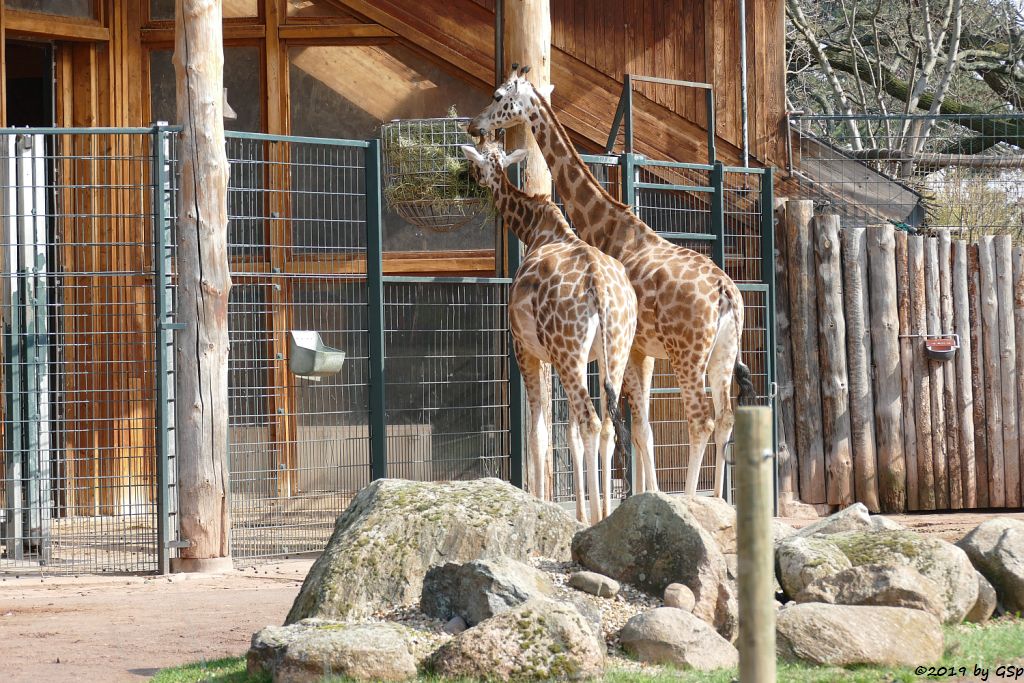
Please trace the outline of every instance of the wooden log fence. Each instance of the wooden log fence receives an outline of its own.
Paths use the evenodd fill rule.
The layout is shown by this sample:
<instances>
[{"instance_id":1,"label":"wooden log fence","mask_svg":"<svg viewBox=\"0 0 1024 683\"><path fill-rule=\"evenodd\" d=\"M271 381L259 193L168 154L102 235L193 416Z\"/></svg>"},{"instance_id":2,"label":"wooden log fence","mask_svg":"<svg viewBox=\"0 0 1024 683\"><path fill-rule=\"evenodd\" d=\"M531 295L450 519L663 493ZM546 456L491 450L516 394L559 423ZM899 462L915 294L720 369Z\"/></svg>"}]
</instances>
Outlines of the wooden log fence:
<instances>
[{"instance_id":1,"label":"wooden log fence","mask_svg":"<svg viewBox=\"0 0 1024 683\"><path fill-rule=\"evenodd\" d=\"M779 216L777 265L781 287L777 318L785 329L776 337L780 388L780 449L787 453L786 472L780 472L780 490L787 500L837 507L859 500L873 512L1021 507L1024 496L1024 374L1018 367L1024 357L1024 245L1014 246L1009 236L986 236L974 243L953 239L948 230L913 236L890 225L846 228L838 215L815 212L811 201L788 201Z\"/></svg>"}]
</instances>

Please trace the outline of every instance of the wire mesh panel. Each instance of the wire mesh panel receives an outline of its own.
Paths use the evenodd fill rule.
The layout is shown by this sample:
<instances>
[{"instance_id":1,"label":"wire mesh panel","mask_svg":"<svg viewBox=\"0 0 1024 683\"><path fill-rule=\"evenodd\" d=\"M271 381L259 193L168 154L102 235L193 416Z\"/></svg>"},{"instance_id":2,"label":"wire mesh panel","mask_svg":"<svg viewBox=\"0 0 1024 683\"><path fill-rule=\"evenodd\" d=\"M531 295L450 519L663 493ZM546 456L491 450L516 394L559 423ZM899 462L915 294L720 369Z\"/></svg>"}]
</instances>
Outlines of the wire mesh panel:
<instances>
[{"instance_id":1,"label":"wire mesh panel","mask_svg":"<svg viewBox=\"0 0 1024 683\"><path fill-rule=\"evenodd\" d=\"M152 223L152 141L148 131L67 131L59 135L0 130L0 202L3 258L0 267L3 324L1 373L3 377L0 532L0 571L17 573L144 572L158 570L158 501L156 471L156 384Z\"/></svg>"},{"instance_id":2,"label":"wire mesh panel","mask_svg":"<svg viewBox=\"0 0 1024 683\"><path fill-rule=\"evenodd\" d=\"M365 263L365 146L232 134L228 145L231 174L228 194L233 287L229 307L230 463L233 555L238 558L264 557L321 550L337 517L358 490L369 483L368 371ZM307 338L315 338L325 347L346 353L339 372L323 376L304 375L294 362Z\"/></svg>"},{"instance_id":3,"label":"wire mesh panel","mask_svg":"<svg viewBox=\"0 0 1024 683\"><path fill-rule=\"evenodd\" d=\"M508 366L509 360L507 310L508 280L469 280L465 281L386 281L384 288L388 476L423 481L442 481L490 477L509 478L509 417Z\"/></svg>"},{"instance_id":4,"label":"wire mesh panel","mask_svg":"<svg viewBox=\"0 0 1024 683\"><path fill-rule=\"evenodd\" d=\"M984 115L852 115L800 115L792 118L792 173L797 187L791 190L842 216L844 227L888 222L911 228L948 228L969 241L985 234L1011 233L1018 239L1024 234L1024 198L1020 189L1024 174L1024 146L1019 132L1024 126L1024 115L1016 113Z\"/></svg>"}]
</instances>

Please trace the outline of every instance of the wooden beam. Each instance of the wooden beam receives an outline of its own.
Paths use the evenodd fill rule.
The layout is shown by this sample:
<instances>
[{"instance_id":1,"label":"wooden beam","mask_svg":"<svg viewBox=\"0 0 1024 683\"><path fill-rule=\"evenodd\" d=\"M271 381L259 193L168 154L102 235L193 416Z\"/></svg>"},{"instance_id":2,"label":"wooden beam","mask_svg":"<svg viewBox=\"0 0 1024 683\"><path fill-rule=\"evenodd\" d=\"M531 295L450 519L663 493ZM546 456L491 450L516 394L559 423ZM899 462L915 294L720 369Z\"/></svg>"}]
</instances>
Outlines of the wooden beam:
<instances>
[{"instance_id":1,"label":"wooden beam","mask_svg":"<svg viewBox=\"0 0 1024 683\"><path fill-rule=\"evenodd\" d=\"M375 24L360 24L345 23L341 24L289 24L280 26L278 30L279 39L293 41L319 41L327 39L340 39L386 37L393 37L397 34L388 28Z\"/></svg>"},{"instance_id":2,"label":"wooden beam","mask_svg":"<svg viewBox=\"0 0 1024 683\"><path fill-rule=\"evenodd\" d=\"M223 37L224 41L248 40L263 40L268 33L263 25L249 24L235 24L225 23L223 27ZM148 46L155 44L170 45L174 43L174 29L170 25L141 28L142 42Z\"/></svg>"},{"instance_id":3,"label":"wooden beam","mask_svg":"<svg viewBox=\"0 0 1024 683\"><path fill-rule=\"evenodd\" d=\"M56 15L11 9L4 9L5 32L8 36L19 37L54 39L73 41L109 41L109 30L96 20L78 19Z\"/></svg>"},{"instance_id":4,"label":"wooden beam","mask_svg":"<svg viewBox=\"0 0 1024 683\"><path fill-rule=\"evenodd\" d=\"M179 145L181 177L178 199L176 322L183 325L175 344L175 415L180 535L189 545L181 550L175 569L183 572L230 568L228 485L228 305L231 281L228 269L227 230L227 187L228 175L223 122L223 53L221 4L218 0L176 0L176 43L174 59L177 91L177 117L183 127Z\"/></svg>"}]
</instances>

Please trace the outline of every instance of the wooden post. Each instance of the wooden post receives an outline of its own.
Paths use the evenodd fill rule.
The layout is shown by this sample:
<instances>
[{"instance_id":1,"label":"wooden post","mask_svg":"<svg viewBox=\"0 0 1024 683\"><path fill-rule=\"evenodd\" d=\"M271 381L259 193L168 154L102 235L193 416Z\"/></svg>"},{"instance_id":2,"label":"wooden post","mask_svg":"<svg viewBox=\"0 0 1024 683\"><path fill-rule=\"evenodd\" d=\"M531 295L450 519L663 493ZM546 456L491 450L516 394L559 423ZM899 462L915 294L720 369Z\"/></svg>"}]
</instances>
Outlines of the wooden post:
<instances>
[{"instance_id":1,"label":"wooden post","mask_svg":"<svg viewBox=\"0 0 1024 683\"><path fill-rule=\"evenodd\" d=\"M973 398L973 419L975 439L974 453L975 483L977 494L977 506L981 508L990 507L988 483L988 441L986 399L984 387L984 347L980 289L981 283L979 252L979 244L968 244L967 250L968 290L971 353L971 390Z\"/></svg>"},{"instance_id":2,"label":"wooden post","mask_svg":"<svg viewBox=\"0 0 1024 683\"><path fill-rule=\"evenodd\" d=\"M970 310L968 286L968 268L967 243L962 240L953 241L952 284L952 303L954 318L954 329L960 340L960 348L955 359L956 371L956 421L959 425L960 477L964 508L974 508L978 506L976 482L975 455L975 435L973 393L971 374L972 360L972 336L970 326Z\"/></svg>"},{"instance_id":3,"label":"wooden post","mask_svg":"<svg viewBox=\"0 0 1024 683\"><path fill-rule=\"evenodd\" d=\"M772 469L771 410L766 407L740 407L736 414L736 492L739 631L738 640L740 681L744 683L773 683L775 679L775 610L773 597L774 551L771 521L772 517Z\"/></svg>"},{"instance_id":4,"label":"wooden post","mask_svg":"<svg viewBox=\"0 0 1024 683\"><path fill-rule=\"evenodd\" d=\"M999 316L993 236L984 236L979 241L979 254L981 315L984 344L984 385L988 450L988 474L989 506L994 507L1004 507L1006 503L1004 476L1004 443L1002 427L1002 401L999 329Z\"/></svg>"},{"instance_id":5,"label":"wooden post","mask_svg":"<svg viewBox=\"0 0 1024 683\"><path fill-rule=\"evenodd\" d=\"M876 514L880 510L876 471L876 458L871 371L871 342L869 326L868 272L866 232L864 228L847 228L842 231L843 292L846 312L849 388L849 413L856 499ZM899 281L899 268L897 268L897 284Z\"/></svg>"},{"instance_id":6,"label":"wooden post","mask_svg":"<svg viewBox=\"0 0 1024 683\"><path fill-rule=\"evenodd\" d=\"M811 233L813 202L808 200L788 201L786 208L786 242L789 259L789 289L792 335L793 373L796 413L795 422L801 502L812 504L826 504L824 446L822 436L822 411L819 378L818 330L814 267L814 243Z\"/></svg>"},{"instance_id":7,"label":"wooden post","mask_svg":"<svg viewBox=\"0 0 1024 683\"><path fill-rule=\"evenodd\" d=\"M930 392L932 427L932 453L936 509L945 509L949 508L949 484L946 475L947 452L946 445L945 414L943 399L944 383L944 371L941 363L929 360L927 364L930 380ZM924 239L925 257L926 330L929 337L941 334L939 271L938 262L938 240L933 238Z\"/></svg>"},{"instance_id":8,"label":"wooden post","mask_svg":"<svg viewBox=\"0 0 1024 683\"><path fill-rule=\"evenodd\" d=\"M906 509L906 483L905 460L902 432L902 408L898 305L896 295L895 239L893 226L883 225L866 228L870 275L870 320L874 375L875 419L880 505L883 512L898 512Z\"/></svg>"},{"instance_id":9,"label":"wooden post","mask_svg":"<svg viewBox=\"0 0 1024 683\"><path fill-rule=\"evenodd\" d=\"M815 248L817 260L817 281L820 361L821 367L820 383L822 395L823 432L826 470L826 499L828 503L845 507L854 502L853 467L851 454L848 379L846 356L846 322L843 310L843 294L839 236L840 218L835 214L823 214L815 217Z\"/></svg>"},{"instance_id":10,"label":"wooden post","mask_svg":"<svg viewBox=\"0 0 1024 683\"><path fill-rule=\"evenodd\" d=\"M942 363L944 378L943 405L946 431L945 436L947 459L947 474L949 494L949 507L953 509L963 509L964 503L961 474L959 433L960 432L957 407L956 359ZM951 257L951 239L949 230L940 230L938 240L939 281L940 287L940 316L941 330L943 334L952 334L954 330L954 319L952 293Z\"/></svg>"},{"instance_id":11,"label":"wooden post","mask_svg":"<svg viewBox=\"0 0 1024 683\"><path fill-rule=\"evenodd\" d=\"M799 500L797 469L798 452L795 437L795 417L789 287L787 277L786 235L785 212L784 207L776 211L776 320L777 342L776 353L777 365L776 369L778 389L779 449L777 461L780 515L788 503Z\"/></svg>"},{"instance_id":12,"label":"wooden post","mask_svg":"<svg viewBox=\"0 0 1024 683\"><path fill-rule=\"evenodd\" d=\"M908 261L908 234L901 230L895 233L895 251L897 278L897 295L900 338L901 393L903 413L903 432L905 455L907 487L907 510L919 510L918 489L917 435L914 385L914 364L913 341L909 336L911 332L911 303L912 299Z\"/></svg>"},{"instance_id":13,"label":"wooden post","mask_svg":"<svg viewBox=\"0 0 1024 683\"><path fill-rule=\"evenodd\" d=\"M909 237L908 242L908 270L912 295L911 306L911 328L913 337L914 397L916 415L918 476L917 481L919 510L935 510L935 483L932 453L932 429L931 386L928 363L925 357L922 335L927 333L927 316L924 253L924 237Z\"/></svg>"},{"instance_id":14,"label":"wooden post","mask_svg":"<svg viewBox=\"0 0 1024 683\"><path fill-rule=\"evenodd\" d=\"M1013 306L1014 298L1012 258L1012 238L1007 233L994 237L994 256L996 268L999 321L999 354L1001 378L1003 451L1005 498L1005 506L1015 508L1020 506L1020 444L1017 419L1017 369Z\"/></svg>"},{"instance_id":15,"label":"wooden post","mask_svg":"<svg viewBox=\"0 0 1024 683\"><path fill-rule=\"evenodd\" d=\"M531 67L528 77L537 89L550 84L551 52L551 23L550 0L504 0L505 49L504 62L509 69L512 64ZM552 194L552 185L550 172L532 133L525 126L515 126L507 130L505 136L505 147L510 150L525 148L529 155L523 179L523 189L530 194ZM553 439L548 439L547 468L544 490L549 493L554 491L553 454ZM552 397L550 365L544 363L545 396ZM552 422L552 408L549 399L545 409L545 424L550 426ZM506 239L515 239L506 229ZM535 482L527 482L533 491Z\"/></svg>"},{"instance_id":16,"label":"wooden post","mask_svg":"<svg viewBox=\"0 0 1024 683\"><path fill-rule=\"evenodd\" d=\"M223 125L223 54L221 2L217 0L177 0L174 62L177 81L177 117L183 128L179 144L180 182L177 234L177 322L182 325L175 343L175 417L180 535L190 545L181 550L175 571L206 571L230 568L227 450L228 297L231 285L227 249L227 208L226 193L228 174Z\"/></svg>"},{"instance_id":17,"label":"wooden post","mask_svg":"<svg viewBox=\"0 0 1024 683\"><path fill-rule=\"evenodd\" d=\"M1016 246L1013 250L1013 306L1015 329L1015 341L1018 357L1024 350L1024 247ZM1018 430L1024 429L1024 372L1018 371L1016 375L1018 420ZM1021 476L1021 493L1024 498L1024 476Z\"/></svg>"}]
</instances>

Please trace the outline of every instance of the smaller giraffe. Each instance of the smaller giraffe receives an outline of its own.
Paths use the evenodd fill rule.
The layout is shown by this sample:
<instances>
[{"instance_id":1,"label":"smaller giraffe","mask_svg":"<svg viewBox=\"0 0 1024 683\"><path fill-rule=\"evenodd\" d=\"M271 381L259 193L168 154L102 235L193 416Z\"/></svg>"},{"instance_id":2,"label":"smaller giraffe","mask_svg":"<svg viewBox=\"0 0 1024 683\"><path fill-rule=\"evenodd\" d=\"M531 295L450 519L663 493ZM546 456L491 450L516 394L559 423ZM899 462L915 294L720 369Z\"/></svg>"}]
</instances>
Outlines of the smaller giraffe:
<instances>
[{"instance_id":1,"label":"smaller giraffe","mask_svg":"<svg viewBox=\"0 0 1024 683\"><path fill-rule=\"evenodd\" d=\"M546 396L544 374L553 365L563 385L569 404L569 446L573 464L577 519L588 523L584 485L584 471L589 485L590 517L594 523L610 513L611 461L616 429L620 444L627 443L616 406L636 328L637 298L622 264L576 237L558 207L545 195L529 195L512 185L503 169L527 158L523 148L507 155L496 142L486 142L479 147L463 146L474 179L493 193L495 204L509 227L526 246L526 253L510 289L509 318L515 351L527 391L531 421L529 457L532 489L539 498L545 499L544 482L549 425L543 425ZM587 363L596 359L599 367L604 421L599 420L588 390ZM603 488L599 490L598 457L600 454Z\"/></svg>"}]
</instances>

